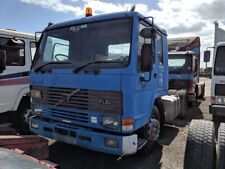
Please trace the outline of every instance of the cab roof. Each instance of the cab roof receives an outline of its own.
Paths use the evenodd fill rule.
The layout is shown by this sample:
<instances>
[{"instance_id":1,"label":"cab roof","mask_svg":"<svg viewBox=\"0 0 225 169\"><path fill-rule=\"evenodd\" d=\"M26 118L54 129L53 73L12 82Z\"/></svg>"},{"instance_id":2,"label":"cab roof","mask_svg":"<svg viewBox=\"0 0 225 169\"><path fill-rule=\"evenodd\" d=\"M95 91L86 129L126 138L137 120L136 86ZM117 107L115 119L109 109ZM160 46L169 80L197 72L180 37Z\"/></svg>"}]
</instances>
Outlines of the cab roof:
<instances>
[{"instance_id":1,"label":"cab roof","mask_svg":"<svg viewBox=\"0 0 225 169\"><path fill-rule=\"evenodd\" d=\"M169 51L175 50L180 51L186 51L191 50L195 48L200 48L200 37L196 36L192 36L194 37L188 37L172 38L168 39L168 43Z\"/></svg>"},{"instance_id":2,"label":"cab roof","mask_svg":"<svg viewBox=\"0 0 225 169\"><path fill-rule=\"evenodd\" d=\"M0 36L9 36L23 38L28 39L35 40L35 38L34 34L27 33L15 31L15 30L4 29L0 29Z\"/></svg>"},{"instance_id":3,"label":"cab roof","mask_svg":"<svg viewBox=\"0 0 225 169\"><path fill-rule=\"evenodd\" d=\"M139 13L137 12L116 12L118 13L113 13L98 15L93 16L85 17L78 19L73 20L60 23L51 25L47 27L44 31L46 31L50 30L64 27L69 26L81 24L94 22L106 20L121 18L128 17L139 17L141 19L145 19L145 17ZM163 29L154 24L154 27L161 32L166 35L167 35L167 32ZM145 20L150 24L152 24L152 21L148 19Z\"/></svg>"}]
</instances>

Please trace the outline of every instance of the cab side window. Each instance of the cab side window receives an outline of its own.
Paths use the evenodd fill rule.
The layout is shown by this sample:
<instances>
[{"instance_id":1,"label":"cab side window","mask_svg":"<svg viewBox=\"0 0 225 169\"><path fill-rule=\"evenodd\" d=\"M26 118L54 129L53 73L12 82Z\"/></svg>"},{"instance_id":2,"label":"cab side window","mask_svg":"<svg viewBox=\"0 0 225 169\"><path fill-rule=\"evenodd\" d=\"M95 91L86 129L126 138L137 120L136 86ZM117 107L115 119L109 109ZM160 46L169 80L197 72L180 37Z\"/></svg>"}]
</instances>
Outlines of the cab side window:
<instances>
[{"instance_id":1,"label":"cab side window","mask_svg":"<svg viewBox=\"0 0 225 169\"><path fill-rule=\"evenodd\" d=\"M1 50L5 51L6 55L6 66L24 66L25 64L25 42L22 40L15 38L6 38L0 37L0 50Z\"/></svg>"},{"instance_id":2,"label":"cab side window","mask_svg":"<svg viewBox=\"0 0 225 169\"><path fill-rule=\"evenodd\" d=\"M157 46L157 51L159 63L159 65L163 65L163 43L162 36L161 36L157 34L156 38L156 42L158 47Z\"/></svg>"}]
</instances>

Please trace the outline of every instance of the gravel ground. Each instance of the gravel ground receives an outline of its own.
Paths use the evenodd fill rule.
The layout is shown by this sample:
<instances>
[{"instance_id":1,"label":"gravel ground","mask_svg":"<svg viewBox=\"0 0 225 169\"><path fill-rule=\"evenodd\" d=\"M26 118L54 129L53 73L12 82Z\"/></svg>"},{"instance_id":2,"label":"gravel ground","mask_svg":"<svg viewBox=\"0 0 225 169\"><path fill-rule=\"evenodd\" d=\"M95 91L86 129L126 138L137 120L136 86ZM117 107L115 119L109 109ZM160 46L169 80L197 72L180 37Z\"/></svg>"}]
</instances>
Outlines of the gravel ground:
<instances>
[{"instance_id":1,"label":"gravel ground","mask_svg":"<svg viewBox=\"0 0 225 169\"><path fill-rule=\"evenodd\" d=\"M115 156L110 155L96 152L79 148L75 146L57 142L50 144L50 160L60 165L62 169L126 169L179 169L183 168L183 163L185 148L186 141L188 129L188 125L192 119L206 119L211 120L211 116L208 112L208 108L210 92L210 79L203 78L200 80L206 82L206 95L205 99L198 101L195 107L189 109L187 119L183 120L176 119L171 125L167 125L165 128L164 134L162 135L160 140L151 155L147 156L143 156L139 154L123 157L122 158Z\"/></svg>"}]
</instances>

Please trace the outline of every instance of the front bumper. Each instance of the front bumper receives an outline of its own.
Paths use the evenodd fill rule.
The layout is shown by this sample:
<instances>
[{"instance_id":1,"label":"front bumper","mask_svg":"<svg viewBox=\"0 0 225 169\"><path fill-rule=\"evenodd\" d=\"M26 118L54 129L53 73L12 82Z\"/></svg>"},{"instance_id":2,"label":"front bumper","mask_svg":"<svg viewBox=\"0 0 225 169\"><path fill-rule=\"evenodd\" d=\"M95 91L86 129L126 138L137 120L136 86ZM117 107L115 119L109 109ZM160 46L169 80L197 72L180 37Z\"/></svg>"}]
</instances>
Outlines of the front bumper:
<instances>
[{"instance_id":1,"label":"front bumper","mask_svg":"<svg viewBox=\"0 0 225 169\"><path fill-rule=\"evenodd\" d=\"M210 114L211 114L219 116L224 116L225 118L225 105L220 105L213 104L209 105L209 110Z\"/></svg>"},{"instance_id":2,"label":"front bumper","mask_svg":"<svg viewBox=\"0 0 225 169\"><path fill-rule=\"evenodd\" d=\"M79 128L70 126L55 122L47 122L35 117L31 117L30 120L30 130L36 134L49 138L75 145L85 148L105 153L117 155L126 155L133 154L137 152L137 136L138 135L134 134L128 136L114 135L106 133L99 132L93 131L90 129ZM106 139L112 139L117 141L118 145L118 146L114 147L110 147L106 145ZM36 127L31 127L34 126L34 123Z\"/></svg>"}]
</instances>

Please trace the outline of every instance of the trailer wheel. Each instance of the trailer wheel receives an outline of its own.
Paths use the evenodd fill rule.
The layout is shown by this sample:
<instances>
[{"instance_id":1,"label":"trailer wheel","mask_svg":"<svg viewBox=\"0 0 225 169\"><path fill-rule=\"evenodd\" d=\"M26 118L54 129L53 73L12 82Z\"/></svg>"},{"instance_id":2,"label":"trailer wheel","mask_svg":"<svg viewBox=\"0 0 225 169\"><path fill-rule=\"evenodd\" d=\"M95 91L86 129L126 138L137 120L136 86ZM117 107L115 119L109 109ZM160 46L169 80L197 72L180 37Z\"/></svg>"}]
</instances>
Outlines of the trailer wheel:
<instances>
[{"instance_id":1,"label":"trailer wheel","mask_svg":"<svg viewBox=\"0 0 225 169\"><path fill-rule=\"evenodd\" d=\"M149 122L143 129L140 134L141 137L147 140L147 142L145 146L140 150L141 153L145 155L149 155L152 151L155 145L159 138L160 134L160 116L158 108L155 106L154 105L152 112L151 118Z\"/></svg>"},{"instance_id":2,"label":"trailer wheel","mask_svg":"<svg viewBox=\"0 0 225 169\"><path fill-rule=\"evenodd\" d=\"M28 119L29 113L31 109L30 106L30 102L28 98L24 98L21 102L16 113L17 113L17 118L16 120L18 132L21 134L30 134Z\"/></svg>"},{"instance_id":3,"label":"trailer wheel","mask_svg":"<svg viewBox=\"0 0 225 169\"><path fill-rule=\"evenodd\" d=\"M218 164L217 168L220 169L225 169L225 123L221 123L218 131L218 151L217 156L218 154L217 161L217 166Z\"/></svg>"},{"instance_id":4,"label":"trailer wheel","mask_svg":"<svg viewBox=\"0 0 225 169\"><path fill-rule=\"evenodd\" d=\"M201 120L192 120L191 124L190 125L188 135L185 152L184 167L184 169L214 169L215 167L215 139L215 131L213 122Z\"/></svg>"}]
</instances>

